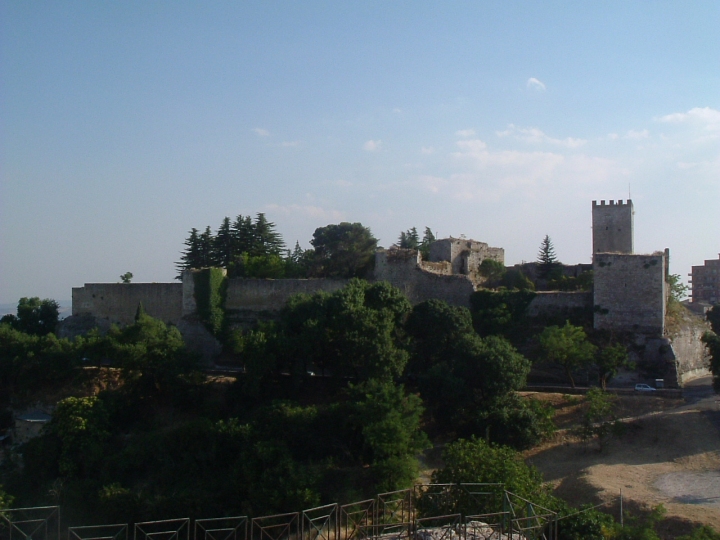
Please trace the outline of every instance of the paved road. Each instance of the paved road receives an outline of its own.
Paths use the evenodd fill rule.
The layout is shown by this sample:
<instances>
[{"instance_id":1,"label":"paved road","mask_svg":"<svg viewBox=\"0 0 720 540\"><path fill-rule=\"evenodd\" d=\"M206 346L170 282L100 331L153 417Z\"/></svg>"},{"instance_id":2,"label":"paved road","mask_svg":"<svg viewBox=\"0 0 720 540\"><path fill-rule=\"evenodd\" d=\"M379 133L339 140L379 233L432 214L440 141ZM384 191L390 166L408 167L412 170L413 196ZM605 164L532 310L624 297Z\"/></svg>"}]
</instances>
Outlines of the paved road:
<instances>
[{"instance_id":1,"label":"paved road","mask_svg":"<svg viewBox=\"0 0 720 540\"><path fill-rule=\"evenodd\" d=\"M715 393L712 387L712 376L707 376L688 382L683 389L683 396L688 404L703 412L703 413L720 432L720 395Z\"/></svg>"}]
</instances>

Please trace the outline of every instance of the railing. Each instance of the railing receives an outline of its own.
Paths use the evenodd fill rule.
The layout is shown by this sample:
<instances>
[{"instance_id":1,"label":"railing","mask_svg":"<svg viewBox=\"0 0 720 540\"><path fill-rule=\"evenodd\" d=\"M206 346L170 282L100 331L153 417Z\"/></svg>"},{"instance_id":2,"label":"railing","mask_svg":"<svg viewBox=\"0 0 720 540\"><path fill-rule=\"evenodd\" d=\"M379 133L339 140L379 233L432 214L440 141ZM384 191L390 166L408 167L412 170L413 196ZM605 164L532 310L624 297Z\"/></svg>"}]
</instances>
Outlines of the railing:
<instances>
[{"instance_id":1,"label":"railing","mask_svg":"<svg viewBox=\"0 0 720 540\"><path fill-rule=\"evenodd\" d=\"M125 524L68 527L66 536L60 534L60 510L57 506L0 510L0 540L192 540L217 540L501 540L557 540L557 513L505 490L501 484L430 484L399 491L380 494L375 498L343 505L331 504L297 512L250 518L242 516L190 520L186 518ZM495 513L481 513L484 508L503 508ZM456 511L460 508L476 508L476 513Z\"/></svg>"}]
</instances>

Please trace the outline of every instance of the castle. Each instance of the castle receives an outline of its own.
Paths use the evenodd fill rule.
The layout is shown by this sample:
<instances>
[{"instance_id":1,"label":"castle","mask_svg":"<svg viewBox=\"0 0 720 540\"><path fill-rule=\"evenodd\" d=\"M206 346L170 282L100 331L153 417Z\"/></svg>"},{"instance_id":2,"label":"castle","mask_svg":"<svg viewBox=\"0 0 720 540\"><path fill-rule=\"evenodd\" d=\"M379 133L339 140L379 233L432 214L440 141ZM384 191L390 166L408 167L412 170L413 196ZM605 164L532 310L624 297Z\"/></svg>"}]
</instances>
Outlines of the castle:
<instances>
[{"instance_id":1,"label":"castle","mask_svg":"<svg viewBox=\"0 0 720 540\"><path fill-rule=\"evenodd\" d=\"M697 335L690 336L682 347L675 346L666 334L667 285L669 257L668 249L650 254L635 254L633 235L633 202L628 201L592 201L593 256L592 267L594 278L593 292L538 292L528 308L527 316L560 315L574 309L593 309L594 328L619 333L632 333L648 361L676 365L667 384L680 386L686 377L699 373L703 370L704 351ZM147 313L179 328L186 340L209 359L219 351L219 345L199 321L192 271L185 271L182 283L88 284L72 290L72 316L63 325L67 335L84 331L93 325L128 324L133 321L138 304L142 303ZM504 250L478 241L462 238L445 238L431 244L427 261L422 259L419 251L394 247L388 249L378 248L375 255L374 280L388 282L402 291L413 304L432 299L442 300L452 305L469 307L471 294L481 286L482 280L477 271L483 260L487 258L504 264ZM249 326L258 321L275 317L291 296L298 293L333 292L343 287L348 280L336 279L258 279L236 278L227 280L225 313L236 325ZM587 265L569 267L572 272L585 271Z\"/></svg>"}]
</instances>

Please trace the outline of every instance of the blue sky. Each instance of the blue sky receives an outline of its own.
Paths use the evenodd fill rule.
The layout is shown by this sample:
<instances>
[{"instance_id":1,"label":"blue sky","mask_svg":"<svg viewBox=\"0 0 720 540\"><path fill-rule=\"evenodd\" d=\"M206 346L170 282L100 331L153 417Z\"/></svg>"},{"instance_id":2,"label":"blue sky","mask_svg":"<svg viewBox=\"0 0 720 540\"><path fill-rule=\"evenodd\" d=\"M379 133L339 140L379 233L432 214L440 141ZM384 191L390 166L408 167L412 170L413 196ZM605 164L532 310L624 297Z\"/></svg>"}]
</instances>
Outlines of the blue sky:
<instances>
[{"instance_id":1,"label":"blue sky","mask_svg":"<svg viewBox=\"0 0 720 540\"><path fill-rule=\"evenodd\" d=\"M429 226L441 236L462 235L505 248L507 263L535 260L542 236L549 234L563 263L591 262L591 200L633 198L636 252L671 249L671 271L686 276L692 266L720 254L720 3L715 1L663 2L181 2L26 2L0 1L0 303L16 302L21 295L69 299L72 287L88 282L114 282L128 270L137 282L170 281L189 228L218 227L223 217L265 212L291 247L297 239L306 248L315 228L340 221L363 222L388 247L403 229Z\"/></svg>"}]
</instances>

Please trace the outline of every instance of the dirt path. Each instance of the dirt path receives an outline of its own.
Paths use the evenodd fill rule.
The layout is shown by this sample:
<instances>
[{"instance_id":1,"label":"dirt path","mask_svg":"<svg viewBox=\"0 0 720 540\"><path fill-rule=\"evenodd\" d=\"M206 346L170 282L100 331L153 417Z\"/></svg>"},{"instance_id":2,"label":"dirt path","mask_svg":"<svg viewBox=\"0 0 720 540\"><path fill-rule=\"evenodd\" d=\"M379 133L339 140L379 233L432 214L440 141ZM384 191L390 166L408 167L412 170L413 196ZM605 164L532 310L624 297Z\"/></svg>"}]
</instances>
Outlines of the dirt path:
<instances>
[{"instance_id":1,"label":"dirt path","mask_svg":"<svg viewBox=\"0 0 720 540\"><path fill-rule=\"evenodd\" d=\"M685 400L674 408L652 415L647 415L629 424L628 432L622 439L610 442L599 452L596 444L586 445L566 435L527 454L528 461L540 469L547 480L553 484L559 496L578 503L606 503L617 511L621 489L627 506L652 506L663 504L668 511L667 516L711 525L720 531L720 411L707 377L690 386L684 394Z\"/></svg>"}]
</instances>

